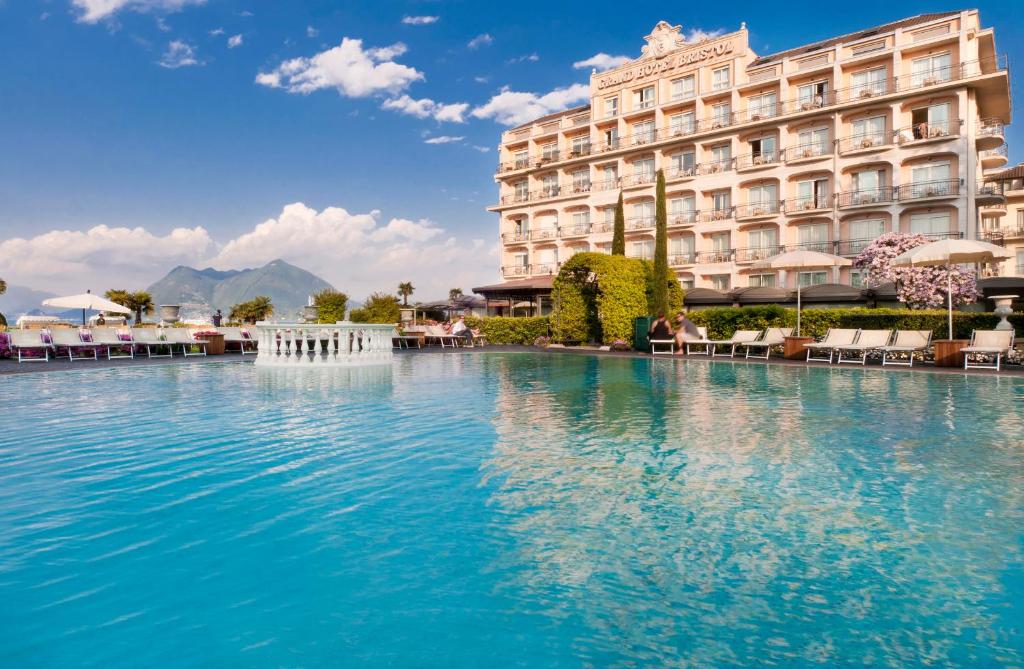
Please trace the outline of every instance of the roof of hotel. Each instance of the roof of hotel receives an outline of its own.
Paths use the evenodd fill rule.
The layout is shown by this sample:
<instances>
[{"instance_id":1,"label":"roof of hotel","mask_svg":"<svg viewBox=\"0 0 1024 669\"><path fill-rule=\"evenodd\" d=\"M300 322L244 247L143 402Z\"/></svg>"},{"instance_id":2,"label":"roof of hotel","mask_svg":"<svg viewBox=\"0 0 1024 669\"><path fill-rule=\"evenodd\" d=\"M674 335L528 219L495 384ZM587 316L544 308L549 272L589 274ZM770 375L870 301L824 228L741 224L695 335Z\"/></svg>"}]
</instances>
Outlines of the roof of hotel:
<instances>
[{"instance_id":1,"label":"roof of hotel","mask_svg":"<svg viewBox=\"0 0 1024 669\"><path fill-rule=\"evenodd\" d=\"M1002 171L990 174L986 174L983 179L987 181L994 180L1019 179L1024 178L1024 162L1015 166Z\"/></svg>"},{"instance_id":2,"label":"roof of hotel","mask_svg":"<svg viewBox=\"0 0 1024 669\"><path fill-rule=\"evenodd\" d=\"M807 45L802 46L758 58L750 63L749 67L756 67L788 57L820 50L857 39L866 38L878 33L888 32L900 28L904 28L959 14L959 10L945 12L922 14L866 29L850 33Z\"/></svg>"},{"instance_id":3,"label":"roof of hotel","mask_svg":"<svg viewBox=\"0 0 1024 669\"><path fill-rule=\"evenodd\" d=\"M529 127L535 124L542 123L565 116L581 112L590 109L590 104L580 106L549 114L530 121L510 129L510 131L514 131Z\"/></svg>"},{"instance_id":4,"label":"roof of hotel","mask_svg":"<svg viewBox=\"0 0 1024 669\"><path fill-rule=\"evenodd\" d=\"M502 295L513 294L519 292L526 292L542 290L550 290L553 284L554 275L545 275L540 277L517 279L511 280L503 283L472 288L473 292L487 296L488 293Z\"/></svg>"}]
</instances>

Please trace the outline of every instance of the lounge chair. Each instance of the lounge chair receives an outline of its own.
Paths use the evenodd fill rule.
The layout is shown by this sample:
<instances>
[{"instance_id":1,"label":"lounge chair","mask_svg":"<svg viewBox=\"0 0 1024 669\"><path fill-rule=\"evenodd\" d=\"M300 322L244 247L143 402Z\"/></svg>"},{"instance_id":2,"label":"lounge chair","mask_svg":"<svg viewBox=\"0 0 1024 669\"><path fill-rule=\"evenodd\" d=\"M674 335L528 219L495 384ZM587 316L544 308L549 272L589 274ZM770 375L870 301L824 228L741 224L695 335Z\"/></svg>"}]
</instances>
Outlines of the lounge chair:
<instances>
[{"instance_id":1,"label":"lounge chair","mask_svg":"<svg viewBox=\"0 0 1024 669\"><path fill-rule=\"evenodd\" d=\"M205 341L195 339L190 330L183 327L171 327L164 329L165 340L169 343L175 346L182 346L183 354L186 357L193 355L207 355ZM192 353L191 348L196 347L202 348L200 352Z\"/></svg>"},{"instance_id":2,"label":"lounge chair","mask_svg":"<svg viewBox=\"0 0 1024 669\"><path fill-rule=\"evenodd\" d=\"M925 352L931 344L932 330L897 330L893 343L882 348L882 365L912 366L915 352ZM905 354L909 357L907 362L891 359L892 354Z\"/></svg>"},{"instance_id":3,"label":"lounge chair","mask_svg":"<svg viewBox=\"0 0 1024 669\"><path fill-rule=\"evenodd\" d=\"M43 330L13 330L7 333L10 335L9 345L12 351L17 351L19 363L23 362L40 361L49 362L49 353L52 348L52 345L43 340ZM44 357L40 358L30 357L23 357L22 351L39 350L44 352Z\"/></svg>"},{"instance_id":4,"label":"lounge chair","mask_svg":"<svg viewBox=\"0 0 1024 669\"><path fill-rule=\"evenodd\" d=\"M737 346L756 341L762 335L762 331L748 330L736 330L731 338L723 340L710 340L711 357L727 357L731 358L735 356ZM720 346L726 346L730 347L729 353L718 354L716 349Z\"/></svg>"},{"instance_id":5,"label":"lounge chair","mask_svg":"<svg viewBox=\"0 0 1024 669\"><path fill-rule=\"evenodd\" d=\"M758 340L741 344L746 348L745 358L750 358L769 359L771 348L775 346L782 346L785 342L785 337L791 336L794 328L782 328L774 327L765 329L763 336ZM764 355L752 354L751 350L759 350L764 349Z\"/></svg>"},{"instance_id":6,"label":"lounge chair","mask_svg":"<svg viewBox=\"0 0 1024 669\"><path fill-rule=\"evenodd\" d=\"M173 348L167 341L163 340L160 330L153 328L132 328L131 332L133 340L138 347L145 347L148 358L161 357L173 357ZM168 352L165 354L158 353L154 354L154 349L158 351L162 347L167 347Z\"/></svg>"},{"instance_id":7,"label":"lounge chair","mask_svg":"<svg viewBox=\"0 0 1024 669\"><path fill-rule=\"evenodd\" d=\"M91 329L91 341L106 349L108 360L115 358L134 358L135 347L133 342L124 340L115 328L111 327L95 327ZM119 355L113 355L114 348L123 352Z\"/></svg>"},{"instance_id":8,"label":"lounge chair","mask_svg":"<svg viewBox=\"0 0 1024 669\"><path fill-rule=\"evenodd\" d=\"M415 335L393 335L392 340L393 348L402 349L402 348L409 349L411 344L415 345L417 349L422 348L422 338Z\"/></svg>"},{"instance_id":9,"label":"lounge chair","mask_svg":"<svg viewBox=\"0 0 1024 669\"><path fill-rule=\"evenodd\" d=\"M708 337L706 326L697 326L699 337L698 339L688 338L684 335L682 344L687 355L691 355L691 347L704 347L704 353L697 352L693 354L710 356L712 351L711 347L711 343Z\"/></svg>"},{"instance_id":10,"label":"lounge chair","mask_svg":"<svg viewBox=\"0 0 1024 669\"><path fill-rule=\"evenodd\" d=\"M665 354L670 355L674 355L675 351L675 338L670 338L668 339L648 339L651 355ZM663 350L658 350L660 346ZM663 349L667 346L668 350Z\"/></svg>"},{"instance_id":11,"label":"lounge chair","mask_svg":"<svg viewBox=\"0 0 1024 669\"><path fill-rule=\"evenodd\" d=\"M836 347L849 345L855 342L860 331L857 329L848 329L830 328L826 334L824 339L820 342L807 344L804 345L807 351L807 361L827 361L831 364L833 360ZM812 357L812 352L821 350L822 352L827 350L829 354L828 358L820 357Z\"/></svg>"},{"instance_id":12,"label":"lounge chair","mask_svg":"<svg viewBox=\"0 0 1024 669\"><path fill-rule=\"evenodd\" d=\"M256 343L255 338L251 336L240 327L219 327L215 330L224 335L225 346L238 344L241 355L249 353L256 353Z\"/></svg>"},{"instance_id":13,"label":"lounge chair","mask_svg":"<svg viewBox=\"0 0 1024 669\"><path fill-rule=\"evenodd\" d=\"M891 342L893 335L893 330L862 330L853 344L836 346L834 350L838 352L838 364L846 363L866 365L866 357L869 352L881 350ZM847 356L844 360L844 352Z\"/></svg>"},{"instance_id":14,"label":"lounge chair","mask_svg":"<svg viewBox=\"0 0 1024 669\"><path fill-rule=\"evenodd\" d=\"M56 350L60 347L66 348L69 361L84 360L98 360L98 351L102 346L94 342L86 341L82 338L81 333L77 328L55 328L50 331L52 344ZM84 355L75 355L75 349L91 351L92 356Z\"/></svg>"},{"instance_id":15,"label":"lounge chair","mask_svg":"<svg viewBox=\"0 0 1024 669\"><path fill-rule=\"evenodd\" d=\"M960 351L964 356L964 369L975 368L1000 370L1001 359L1003 355L1008 355L1013 347L1015 334L1014 330L974 330L971 336L970 345ZM995 365L970 363L971 355L982 355L995 356Z\"/></svg>"},{"instance_id":16,"label":"lounge chair","mask_svg":"<svg viewBox=\"0 0 1024 669\"><path fill-rule=\"evenodd\" d=\"M426 344L429 345L432 340L439 343L443 349L448 345L458 348L461 337L445 332L443 328L439 325L427 326L425 337Z\"/></svg>"}]
</instances>

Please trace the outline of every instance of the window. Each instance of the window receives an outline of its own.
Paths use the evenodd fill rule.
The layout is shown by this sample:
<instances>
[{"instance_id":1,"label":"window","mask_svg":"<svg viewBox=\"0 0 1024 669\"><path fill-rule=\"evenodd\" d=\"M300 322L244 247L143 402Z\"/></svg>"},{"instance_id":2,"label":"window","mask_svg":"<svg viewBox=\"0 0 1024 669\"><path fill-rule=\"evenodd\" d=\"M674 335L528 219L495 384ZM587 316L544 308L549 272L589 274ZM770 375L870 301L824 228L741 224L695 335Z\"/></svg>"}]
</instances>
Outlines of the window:
<instances>
[{"instance_id":1,"label":"window","mask_svg":"<svg viewBox=\"0 0 1024 669\"><path fill-rule=\"evenodd\" d=\"M644 144L653 142L655 139L655 129L654 120L637 123L633 125L633 144Z\"/></svg>"},{"instance_id":2,"label":"window","mask_svg":"<svg viewBox=\"0 0 1024 669\"><path fill-rule=\"evenodd\" d=\"M572 229L575 234L581 234L588 231L590 222L590 215L589 210L572 212L571 217L572 225Z\"/></svg>"},{"instance_id":3,"label":"window","mask_svg":"<svg viewBox=\"0 0 1024 669\"><path fill-rule=\"evenodd\" d=\"M695 129L695 113L691 111L670 115L669 124L669 128L671 136L677 136L694 133Z\"/></svg>"},{"instance_id":4,"label":"window","mask_svg":"<svg viewBox=\"0 0 1024 669\"><path fill-rule=\"evenodd\" d=\"M712 90L718 91L730 88L730 70L729 66L725 66L716 69L712 71Z\"/></svg>"},{"instance_id":5,"label":"window","mask_svg":"<svg viewBox=\"0 0 1024 669\"><path fill-rule=\"evenodd\" d=\"M829 242L829 224L810 224L798 226L798 241L801 247L807 249L822 252L831 252L831 246Z\"/></svg>"},{"instance_id":6,"label":"window","mask_svg":"<svg viewBox=\"0 0 1024 669\"><path fill-rule=\"evenodd\" d=\"M911 197L928 197L942 195L948 195L956 192L958 184L950 179L950 165L947 161L940 163L933 163L912 167L911 176L910 193ZM901 187L900 194L904 193Z\"/></svg>"},{"instance_id":7,"label":"window","mask_svg":"<svg viewBox=\"0 0 1024 669\"><path fill-rule=\"evenodd\" d=\"M948 102L912 110L912 128L902 131L900 138L901 142L946 136L950 135L950 114L951 106Z\"/></svg>"},{"instance_id":8,"label":"window","mask_svg":"<svg viewBox=\"0 0 1024 669\"><path fill-rule=\"evenodd\" d=\"M748 233L748 246L753 249L773 249L778 246L777 230L773 228L767 228L765 229L753 230Z\"/></svg>"},{"instance_id":9,"label":"window","mask_svg":"<svg viewBox=\"0 0 1024 669\"><path fill-rule=\"evenodd\" d=\"M887 189L882 186L886 183L884 170L869 170L853 173L852 178L853 192L850 204L866 204L889 200Z\"/></svg>"},{"instance_id":10,"label":"window","mask_svg":"<svg viewBox=\"0 0 1024 669\"><path fill-rule=\"evenodd\" d=\"M611 242L603 242L595 245L595 251L600 253L611 254Z\"/></svg>"},{"instance_id":11,"label":"window","mask_svg":"<svg viewBox=\"0 0 1024 669\"><path fill-rule=\"evenodd\" d=\"M585 135L572 138L572 152L574 156L584 156L590 154L590 137Z\"/></svg>"},{"instance_id":12,"label":"window","mask_svg":"<svg viewBox=\"0 0 1024 669\"><path fill-rule=\"evenodd\" d=\"M669 238L669 255L677 259L677 262L692 262L694 250L694 238L691 236L677 236Z\"/></svg>"},{"instance_id":13,"label":"window","mask_svg":"<svg viewBox=\"0 0 1024 669\"><path fill-rule=\"evenodd\" d=\"M867 277L867 273L865 270L851 269L849 273L849 278L850 286L857 288L862 288L867 287L866 281Z\"/></svg>"},{"instance_id":14,"label":"window","mask_svg":"<svg viewBox=\"0 0 1024 669\"><path fill-rule=\"evenodd\" d=\"M1016 256L1016 273L1019 275L1024 273L1024 250L1018 250Z\"/></svg>"},{"instance_id":15,"label":"window","mask_svg":"<svg viewBox=\"0 0 1024 669\"><path fill-rule=\"evenodd\" d=\"M686 290L693 289L695 285L694 278L681 278L680 281L681 286Z\"/></svg>"},{"instance_id":16,"label":"window","mask_svg":"<svg viewBox=\"0 0 1024 669\"><path fill-rule=\"evenodd\" d=\"M952 75L951 68L951 54L947 52L941 54L931 55L912 60L912 87L925 86L950 80Z\"/></svg>"},{"instance_id":17,"label":"window","mask_svg":"<svg viewBox=\"0 0 1024 669\"><path fill-rule=\"evenodd\" d=\"M998 230L1000 221L999 217L984 215L982 218L982 231L989 232Z\"/></svg>"},{"instance_id":18,"label":"window","mask_svg":"<svg viewBox=\"0 0 1024 669\"><path fill-rule=\"evenodd\" d=\"M853 142L850 149L863 148L885 144L885 136L886 120L885 116L876 116L857 120L852 123L852 138Z\"/></svg>"},{"instance_id":19,"label":"window","mask_svg":"<svg viewBox=\"0 0 1024 669\"><path fill-rule=\"evenodd\" d=\"M634 92L634 101L635 99L634 109L647 109L653 107L654 103L654 94L655 90L654 86L649 86Z\"/></svg>"},{"instance_id":20,"label":"window","mask_svg":"<svg viewBox=\"0 0 1024 669\"><path fill-rule=\"evenodd\" d=\"M827 91L828 87L827 81L819 81L801 85L798 88L798 101L802 110L808 110L823 107L826 102Z\"/></svg>"},{"instance_id":21,"label":"window","mask_svg":"<svg viewBox=\"0 0 1024 669\"><path fill-rule=\"evenodd\" d=\"M670 155L670 175L675 176L684 176L693 175L695 170L695 155L693 150L689 150Z\"/></svg>"},{"instance_id":22,"label":"window","mask_svg":"<svg viewBox=\"0 0 1024 669\"><path fill-rule=\"evenodd\" d=\"M910 233L937 236L947 235L950 231L950 217L948 212L936 213L916 214L911 216L910 223Z\"/></svg>"},{"instance_id":23,"label":"window","mask_svg":"<svg viewBox=\"0 0 1024 669\"><path fill-rule=\"evenodd\" d=\"M653 181L655 177L654 158L648 158L639 160L633 161L632 165L633 171L634 183L647 183Z\"/></svg>"},{"instance_id":24,"label":"window","mask_svg":"<svg viewBox=\"0 0 1024 669\"><path fill-rule=\"evenodd\" d=\"M584 193L589 192L591 188L590 175L589 170L585 169L572 172L573 193Z\"/></svg>"},{"instance_id":25,"label":"window","mask_svg":"<svg viewBox=\"0 0 1024 669\"><path fill-rule=\"evenodd\" d=\"M633 227L651 227L654 225L655 205L654 201L645 201L633 204L631 210Z\"/></svg>"},{"instance_id":26,"label":"window","mask_svg":"<svg viewBox=\"0 0 1024 669\"><path fill-rule=\"evenodd\" d=\"M618 184L618 169L616 164L610 164L604 166L602 170L602 179L605 189L615 188Z\"/></svg>"},{"instance_id":27,"label":"window","mask_svg":"<svg viewBox=\"0 0 1024 669\"><path fill-rule=\"evenodd\" d=\"M798 153L795 157L806 157L819 156L831 152L829 146L829 131L827 128L803 129L798 134Z\"/></svg>"},{"instance_id":28,"label":"window","mask_svg":"<svg viewBox=\"0 0 1024 669\"><path fill-rule=\"evenodd\" d=\"M718 233L711 235L712 250L717 253L724 254L730 251L730 234L726 232L727 233Z\"/></svg>"},{"instance_id":29,"label":"window","mask_svg":"<svg viewBox=\"0 0 1024 669\"><path fill-rule=\"evenodd\" d=\"M871 243L876 238L885 232L885 222L880 219L865 219L852 221L849 225L849 253L859 253Z\"/></svg>"},{"instance_id":30,"label":"window","mask_svg":"<svg viewBox=\"0 0 1024 669\"><path fill-rule=\"evenodd\" d=\"M569 247L567 256L570 257L578 253L584 253L589 251L589 245L585 244L574 244Z\"/></svg>"},{"instance_id":31,"label":"window","mask_svg":"<svg viewBox=\"0 0 1024 669\"><path fill-rule=\"evenodd\" d=\"M731 111L730 102L721 102L712 105L712 129L724 127L730 125Z\"/></svg>"},{"instance_id":32,"label":"window","mask_svg":"<svg viewBox=\"0 0 1024 669\"><path fill-rule=\"evenodd\" d=\"M552 272L558 264L557 249L551 248L546 248L537 251L537 259L539 266L535 271Z\"/></svg>"},{"instance_id":33,"label":"window","mask_svg":"<svg viewBox=\"0 0 1024 669\"><path fill-rule=\"evenodd\" d=\"M753 274L749 276L749 281L748 285L751 287L761 287L774 288L776 285L776 278L774 274Z\"/></svg>"},{"instance_id":34,"label":"window","mask_svg":"<svg viewBox=\"0 0 1024 669\"><path fill-rule=\"evenodd\" d=\"M669 201L669 212L670 222L677 223L683 223L694 222L696 213L695 208L695 199L693 195L674 198Z\"/></svg>"},{"instance_id":35,"label":"window","mask_svg":"<svg viewBox=\"0 0 1024 669\"><path fill-rule=\"evenodd\" d=\"M542 179L542 191L545 196L555 196L559 194L559 190L557 178L557 174L550 174L544 176Z\"/></svg>"},{"instance_id":36,"label":"window","mask_svg":"<svg viewBox=\"0 0 1024 669\"><path fill-rule=\"evenodd\" d=\"M513 254L512 259L512 266L515 268L519 268L520 272L512 272L515 273L522 273L522 269L526 268L528 265L528 256L526 252L519 253Z\"/></svg>"},{"instance_id":37,"label":"window","mask_svg":"<svg viewBox=\"0 0 1024 669\"><path fill-rule=\"evenodd\" d=\"M604 223L611 225L615 224L614 223L615 211L615 207L607 207L602 210Z\"/></svg>"},{"instance_id":38,"label":"window","mask_svg":"<svg viewBox=\"0 0 1024 669\"><path fill-rule=\"evenodd\" d=\"M518 151L514 154L515 168L520 169L527 167L529 164L529 160L528 151L522 150Z\"/></svg>"},{"instance_id":39,"label":"window","mask_svg":"<svg viewBox=\"0 0 1024 669\"><path fill-rule=\"evenodd\" d=\"M694 75L690 75L671 81L671 100L680 100L689 98L695 96L695 79Z\"/></svg>"},{"instance_id":40,"label":"window","mask_svg":"<svg viewBox=\"0 0 1024 669\"><path fill-rule=\"evenodd\" d=\"M604 104L605 117L609 118L617 116L618 112L618 97L610 97L605 99Z\"/></svg>"},{"instance_id":41,"label":"window","mask_svg":"<svg viewBox=\"0 0 1024 669\"><path fill-rule=\"evenodd\" d=\"M774 136L769 136L750 141L752 164L765 164L777 161L776 144L776 140Z\"/></svg>"},{"instance_id":42,"label":"window","mask_svg":"<svg viewBox=\"0 0 1024 669\"><path fill-rule=\"evenodd\" d=\"M726 274L721 275L714 275L710 276L712 288L719 291L728 291L730 287L730 275Z\"/></svg>"},{"instance_id":43,"label":"window","mask_svg":"<svg viewBox=\"0 0 1024 669\"><path fill-rule=\"evenodd\" d=\"M630 242L627 255L632 258L649 259L653 259L654 244L654 240L638 240Z\"/></svg>"},{"instance_id":44,"label":"window","mask_svg":"<svg viewBox=\"0 0 1024 669\"><path fill-rule=\"evenodd\" d=\"M770 118L775 116L777 112L777 100L775 92L771 92L753 96L748 99L748 111L750 120L757 120L761 118Z\"/></svg>"},{"instance_id":45,"label":"window","mask_svg":"<svg viewBox=\"0 0 1024 669\"><path fill-rule=\"evenodd\" d=\"M604 131L604 140L606 148L611 149L617 149L619 145L618 136L618 128L612 128Z\"/></svg>"},{"instance_id":46,"label":"window","mask_svg":"<svg viewBox=\"0 0 1024 669\"><path fill-rule=\"evenodd\" d=\"M731 168L731 144L721 144L711 148L711 171L721 171Z\"/></svg>"},{"instance_id":47,"label":"window","mask_svg":"<svg viewBox=\"0 0 1024 669\"><path fill-rule=\"evenodd\" d=\"M542 146L542 161L547 162L558 160L558 151L556 143L550 143Z\"/></svg>"},{"instance_id":48,"label":"window","mask_svg":"<svg viewBox=\"0 0 1024 669\"><path fill-rule=\"evenodd\" d=\"M827 271L806 271L799 273L799 285L802 287L807 287L826 283L827 279Z\"/></svg>"},{"instance_id":49,"label":"window","mask_svg":"<svg viewBox=\"0 0 1024 669\"><path fill-rule=\"evenodd\" d=\"M823 178L797 182L797 206L798 210L823 209L828 208L828 179Z\"/></svg>"},{"instance_id":50,"label":"window","mask_svg":"<svg viewBox=\"0 0 1024 669\"><path fill-rule=\"evenodd\" d=\"M748 190L748 202L750 206L750 215L756 215L776 211L778 207L777 184L761 184L763 185L751 186Z\"/></svg>"},{"instance_id":51,"label":"window","mask_svg":"<svg viewBox=\"0 0 1024 669\"><path fill-rule=\"evenodd\" d=\"M1017 227L1024 231L1024 209L1019 209L1017 212Z\"/></svg>"},{"instance_id":52,"label":"window","mask_svg":"<svg viewBox=\"0 0 1024 669\"><path fill-rule=\"evenodd\" d=\"M525 180L515 182L514 189L514 198L516 202L526 201L528 198L528 182Z\"/></svg>"},{"instance_id":53,"label":"window","mask_svg":"<svg viewBox=\"0 0 1024 669\"><path fill-rule=\"evenodd\" d=\"M713 209L717 212L727 212L731 207L731 193L728 189L721 191L717 191L712 194Z\"/></svg>"},{"instance_id":54,"label":"window","mask_svg":"<svg viewBox=\"0 0 1024 669\"><path fill-rule=\"evenodd\" d=\"M861 98L874 96L883 94L887 92L886 67L882 67L858 72L851 74L851 98Z\"/></svg>"}]
</instances>

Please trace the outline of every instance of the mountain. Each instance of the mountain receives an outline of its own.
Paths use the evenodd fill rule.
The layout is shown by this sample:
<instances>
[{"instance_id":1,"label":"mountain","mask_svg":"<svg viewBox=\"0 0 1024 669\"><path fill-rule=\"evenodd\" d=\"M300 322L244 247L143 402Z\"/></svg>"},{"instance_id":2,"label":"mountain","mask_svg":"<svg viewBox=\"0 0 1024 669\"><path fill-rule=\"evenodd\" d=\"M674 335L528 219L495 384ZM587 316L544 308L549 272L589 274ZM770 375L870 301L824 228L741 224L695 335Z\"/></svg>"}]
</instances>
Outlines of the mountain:
<instances>
[{"instance_id":1,"label":"mountain","mask_svg":"<svg viewBox=\"0 0 1024 669\"><path fill-rule=\"evenodd\" d=\"M22 286L8 285L6 293L0 296L0 313L4 313L8 320L12 323L21 315L35 311L41 314L45 312L42 308L42 301L57 295L48 292L35 290Z\"/></svg>"},{"instance_id":2,"label":"mountain","mask_svg":"<svg viewBox=\"0 0 1024 669\"><path fill-rule=\"evenodd\" d=\"M216 309L221 309L226 315L232 306L260 295L269 296L275 308L275 316L280 317L294 316L302 306L306 305L308 296L322 289L332 287L326 281L307 271L279 259L258 268L239 270L220 271L211 268L201 269L179 266L148 288L155 304L178 304L183 306L182 318L189 318L191 314L208 314Z\"/></svg>"}]
</instances>

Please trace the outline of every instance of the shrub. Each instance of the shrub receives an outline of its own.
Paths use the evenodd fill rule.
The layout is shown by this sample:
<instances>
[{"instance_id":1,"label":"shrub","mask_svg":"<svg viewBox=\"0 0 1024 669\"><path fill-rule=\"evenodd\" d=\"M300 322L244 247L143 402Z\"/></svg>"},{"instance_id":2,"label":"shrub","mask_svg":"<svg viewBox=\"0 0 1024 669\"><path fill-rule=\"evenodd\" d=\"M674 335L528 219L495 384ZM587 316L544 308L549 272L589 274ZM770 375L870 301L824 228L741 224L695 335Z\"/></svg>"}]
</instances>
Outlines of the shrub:
<instances>
[{"instance_id":1,"label":"shrub","mask_svg":"<svg viewBox=\"0 0 1024 669\"><path fill-rule=\"evenodd\" d=\"M382 324L394 324L399 322L401 317L398 299L394 296L386 293L372 293L362 307L351 311L350 316L351 321L355 323Z\"/></svg>"},{"instance_id":2,"label":"shrub","mask_svg":"<svg viewBox=\"0 0 1024 669\"><path fill-rule=\"evenodd\" d=\"M265 320L274 313L274 308L269 297L265 296L258 296L251 300L234 305L231 309L229 314L228 319L232 321L242 321L248 323L254 323L258 321Z\"/></svg>"},{"instance_id":3,"label":"shrub","mask_svg":"<svg viewBox=\"0 0 1024 669\"><path fill-rule=\"evenodd\" d=\"M802 334L820 338L831 328L888 329L931 330L935 339L945 339L948 333L947 311L937 310L876 309L854 308L850 309L803 309L801 317ZM713 339L729 338L736 329L762 329L768 327L796 327L796 310L775 305L737 307L722 307L690 312L687 316L697 325L707 327L709 337ZM974 329L992 329L999 321L999 317L991 313L953 312L954 337L967 339ZM1019 334L1024 334L1024 313L1013 314L1009 319Z\"/></svg>"},{"instance_id":4,"label":"shrub","mask_svg":"<svg viewBox=\"0 0 1024 669\"><path fill-rule=\"evenodd\" d=\"M464 322L472 329L477 329L486 338L488 343L497 345L508 344L530 345L542 337L547 337L549 333L549 319L545 317L515 318L511 317L489 317L485 318L467 317Z\"/></svg>"},{"instance_id":5,"label":"shrub","mask_svg":"<svg viewBox=\"0 0 1024 669\"><path fill-rule=\"evenodd\" d=\"M347 295L332 288L325 288L313 294L313 302L317 309L317 319L318 323L333 323L344 320L348 299Z\"/></svg>"}]
</instances>

